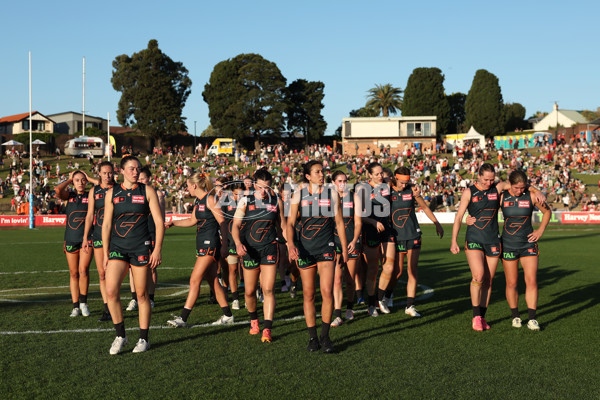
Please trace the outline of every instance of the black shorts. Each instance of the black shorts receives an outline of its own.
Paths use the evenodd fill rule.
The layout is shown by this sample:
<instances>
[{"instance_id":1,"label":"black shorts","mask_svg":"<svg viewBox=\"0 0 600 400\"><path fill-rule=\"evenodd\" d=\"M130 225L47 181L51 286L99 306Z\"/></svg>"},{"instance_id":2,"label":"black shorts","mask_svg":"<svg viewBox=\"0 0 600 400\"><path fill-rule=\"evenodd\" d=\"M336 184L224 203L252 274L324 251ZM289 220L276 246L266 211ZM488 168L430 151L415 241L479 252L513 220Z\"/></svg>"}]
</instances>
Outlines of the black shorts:
<instances>
[{"instance_id":1,"label":"black shorts","mask_svg":"<svg viewBox=\"0 0 600 400\"><path fill-rule=\"evenodd\" d=\"M119 248L115 246L110 246L109 256L109 260L114 260L123 261L129 264L130 266L141 267L148 265L151 253L150 244L133 251L126 251Z\"/></svg>"},{"instance_id":2,"label":"black shorts","mask_svg":"<svg viewBox=\"0 0 600 400\"><path fill-rule=\"evenodd\" d=\"M259 249L256 249L246 245L247 254L242 257L243 261L243 268L250 270L258 268L264 265L277 265L279 258L279 251L277 243L273 242Z\"/></svg>"},{"instance_id":3,"label":"black shorts","mask_svg":"<svg viewBox=\"0 0 600 400\"><path fill-rule=\"evenodd\" d=\"M65 241L63 247L64 254L65 253L69 253L74 254L79 253L83 242L69 242ZM88 239L88 245L90 246L92 245L92 241Z\"/></svg>"},{"instance_id":4,"label":"black shorts","mask_svg":"<svg viewBox=\"0 0 600 400\"><path fill-rule=\"evenodd\" d=\"M418 239L402 240L398 240L396 243L396 249L397 253L406 253L410 250L416 249L420 249L421 247L421 238L416 238Z\"/></svg>"},{"instance_id":5,"label":"black shorts","mask_svg":"<svg viewBox=\"0 0 600 400\"><path fill-rule=\"evenodd\" d=\"M231 256L238 256L237 251L235 247L229 247L228 250L228 255Z\"/></svg>"},{"instance_id":6,"label":"black shorts","mask_svg":"<svg viewBox=\"0 0 600 400\"><path fill-rule=\"evenodd\" d=\"M329 245L322 248L316 251L309 252L299 243L296 244L299 253L299 257L297 263L298 268L303 269L310 268L316 266L318 262L323 262L334 261L335 257L335 246L333 242L330 242Z\"/></svg>"},{"instance_id":7,"label":"black shorts","mask_svg":"<svg viewBox=\"0 0 600 400\"><path fill-rule=\"evenodd\" d=\"M96 249L103 248L103 241L101 240L93 240L93 248Z\"/></svg>"},{"instance_id":8,"label":"black shorts","mask_svg":"<svg viewBox=\"0 0 600 400\"><path fill-rule=\"evenodd\" d=\"M484 244L476 242L470 242L466 241L465 250L474 250L481 251L488 257L492 257L496 258L500 257L501 253L501 246L500 242L495 243L491 244Z\"/></svg>"},{"instance_id":9,"label":"black shorts","mask_svg":"<svg viewBox=\"0 0 600 400\"><path fill-rule=\"evenodd\" d=\"M358 259L361 253L362 245L362 238L359 238L356 244L356 246L353 252L348 252L348 260L353 260ZM335 253L341 255L342 253L341 243L336 239L335 242Z\"/></svg>"},{"instance_id":10,"label":"black shorts","mask_svg":"<svg viewBox=\"0 0 600 400\"><path fill-rule=\"evenodd\" d=\"M362 240L365 245L369 247L373 248L377 247L383 243L396 243L395 233L392 229L388 228L381 232L377 232L375 227L370 226L363 230L363 236Z\"/></svg>"},{"instance_id":11,"label":"black shorts","mask_svg":"<svg viewBox=\"0 0 600 400\"><path fill-rule=\"evenodd\" d=\"M206 248L196 249L196 256L199 257L209 256L214 258L215 262L220 260L220 247L208 247Z\"/></svg>"},{"instance_id":12,"label":"black shorts","mask_svg":"<svg viewBox=\"0 0 600 400\"><path fill-rule=\"evenodd\" d=\"M518 249L503 248L502 253L502 260L507 261L516 261L522 258L526 257L539 256L539 251L537 243L530 243Z\"/></svg>"}]
</instances>

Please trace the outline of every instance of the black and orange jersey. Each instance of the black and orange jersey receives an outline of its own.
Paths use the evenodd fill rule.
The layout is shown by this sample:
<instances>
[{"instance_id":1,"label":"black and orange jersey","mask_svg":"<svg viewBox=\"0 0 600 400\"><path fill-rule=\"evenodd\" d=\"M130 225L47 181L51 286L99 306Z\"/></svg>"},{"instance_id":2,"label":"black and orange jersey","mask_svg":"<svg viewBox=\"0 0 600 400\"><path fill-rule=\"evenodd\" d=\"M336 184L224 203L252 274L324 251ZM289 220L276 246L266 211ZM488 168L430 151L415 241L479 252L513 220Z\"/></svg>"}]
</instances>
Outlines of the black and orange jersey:
<instances>
[{"instance_id":1,"label":"black and orange jersey","mask_svg":"<svg viewBox=\"0 0 600 400\"><path fill-rule=\"evenodd\" d=\"M102 241L102 226L104 218L104 212L106 192L112 187L104 188L99 185L94 186L94 215L93 232L93 236L94 240Z\"/></svg>"},{"instance_id":2,"label":"black and orange jersey","mask_svg":"<svg viewBox=\"0 0 600 400\"><path fill-rule=\"evenodd\" d=\"M228 247L231 249L235 249L235 243L232 236L232 229L234 216L236 212L238 204L233 197L232 193L225 193L223 197L219 199L223 216L227 223L227 227ZM244 226L243 220L240 229L240 236L243 237L242 231Z\"/></svg>"},{"instance_id":3,"label":"black and orange jersey","mask_svg":"<svg viewBox=\"0 0 600 400\"><path fill-rule=\"evenodd\" d=\"M75 192L70 192L67 200L66 211L66 227L64 237L64 242L78 243L82 243L85 225L85 220L87 213L89 197L87 192L82 194L78 194Z\"/></svg>"},{"instance_id":4,"label":"black and orange jersey","mask_svg":"<svg viewBox=\"0 0 600 400\"><path fill-rule=\"evenodd\" d=\"M304 249L311 253L319 253L321 249L332 247L334 242L335 214L335 204L333 198L333 188L324 186L320 192L311 193L307 187L301 189L299 207L300 217L296 227L296 241L300 243Z\"/></svg>"},{"instance_id":5,"label":"black and orange jersey","mask_svg":"<svg viewBox=\"0 0 600 400\"><path fill-rule=\"evenodd\" d=\"M114 186L112 201L114 209L113 214L113 220L110 243L125 252L129 251L134 252L141 247L149 245L151 240L148 228L148 216L150 212L146 191L146 185L140 184L136 184L133 188L127 189L122 185Z\"/></svg>"},{"instance_id":6,"label":"black and orange jersey","mask_svg":"<svg viewBox=\"0 0 600 400\"><path fill-rule=\"evenodd\" d=\"M276 239L277 235L276 225L279 212L278 196L274 195L270 195L263 199L257 198L252 194L246 197L246 208L244 222L243 236L245 244L255 249L260 249L267 245L271 244Z\"/></svg>"},{"instance_id":7,"label":"black and orange jersey","mask_svg":"<svg viewBox=\"0 0 600 400\"><path fill-rule=\"evenodd\" d=\"M341 202L342 214L344 223L346 236L348 243L354 239L355 229L354 219L355 217L355 210L354 191L347 191L340 200ZM337 230L334 225L334 229L335 241L336 245L341 246Z\"/></svg>"},{"instance_id":8,"label":"black and orange jersey","mask_svg":"<svg viewBox=\"0 0 600 400\"><path fill-rule=\"evenodd\" d=\"M219 229L219 225L207 203L208 195L207 193L203 198L195 200L194 207L194 215L197 221L196 228L197 228L196 237L196 249L213 248L220 245Z\"/></svg>"},{"instance_id":9,"label":"black and orange jersey","mask_svg":"<svg viewBox=\"0 0 600 400\"><path fill-rule=\"evenodd\" d=\"M508 191L502 192L502 202L501 206L504 219L504 224L502 234L502 244L504 248L514 249L518 249L529 244L528 237L533 231L531 217L535 207L530 192L526 190L518 197L514 196Z\"/></svg>"},{"instance_id":10,"label":"black and orange jersey","mask_svg":"<svg viewBox=\"0 0 600 400\"><path fill-rule=\"evenodd\" d=\"M468 225L466 233L466 241L484 244L499 243L498 223L498 219L497 215L500 204L500 196L494 183L488 190L481 190L475 185L470 186L471 197L467 209L470 216L476 217L476 221L474 225Z\"/></svg>"},{"instance_id":11,"label":"black and orange jersey","mask_svg":"<svg viewBox=\"0 0 600 400\"><path fill-rule=\"evenodd\" d=\"M391 200L391 218L392 226L395 232L397 241L417 239L421 237L421 230L415 213L416 203L413 192L412 187L408 186L405 189L399 192L392 189L390 200Z\"/></svg>"}]
</instances>

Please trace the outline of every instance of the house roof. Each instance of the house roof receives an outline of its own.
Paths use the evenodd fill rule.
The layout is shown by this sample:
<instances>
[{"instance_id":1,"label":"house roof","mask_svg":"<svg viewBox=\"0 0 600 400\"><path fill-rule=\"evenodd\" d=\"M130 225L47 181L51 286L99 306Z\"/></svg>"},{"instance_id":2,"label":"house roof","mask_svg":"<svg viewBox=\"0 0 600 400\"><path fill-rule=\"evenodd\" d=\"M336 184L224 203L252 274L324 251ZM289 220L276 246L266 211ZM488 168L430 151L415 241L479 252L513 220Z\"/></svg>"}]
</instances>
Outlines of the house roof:
<instances>
[{"instance_id":1,"label":"house roof","mask_svg":"<svg viewBox=\"0 0 600 400\"><path fill-rule=\"evenodd\" d=\"M573 110L559 110L559 114L560 113L566 117L577 123L586 123L588 122L585 117L577 111Z\"/></svg>"},{"instance_id":2,"label":"house roof","mask_svg":"<svg viewBox=\"0 0 600 400\"><path fill-rule=\"evenodd\" d=\"M4 117L0 118L0 123L5 123L18 122L23 120L29 117L29 112L25 112L27 113L23 113ZM38 113L38 111L33 111L32 114L33 115Z\"/></svg>"}]
</instances>

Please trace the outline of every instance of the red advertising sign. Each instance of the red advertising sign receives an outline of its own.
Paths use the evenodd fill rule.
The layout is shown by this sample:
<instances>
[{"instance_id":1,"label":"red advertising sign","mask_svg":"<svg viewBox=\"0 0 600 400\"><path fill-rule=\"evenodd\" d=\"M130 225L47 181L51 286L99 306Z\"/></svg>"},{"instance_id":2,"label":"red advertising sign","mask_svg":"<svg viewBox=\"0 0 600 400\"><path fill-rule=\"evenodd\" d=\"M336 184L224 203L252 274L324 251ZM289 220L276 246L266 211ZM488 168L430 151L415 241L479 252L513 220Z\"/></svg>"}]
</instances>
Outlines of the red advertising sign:
<instances>
[{"instance_id":1,"label":"red advertising sign","mask_svg":"<svg viewBox=\"0 0 600 400\"><path fill-rule=\"evenodd\" d=\"M561 222L565 224L600 224L600 212L563 212Z\"/></svg>"}]
</instances>

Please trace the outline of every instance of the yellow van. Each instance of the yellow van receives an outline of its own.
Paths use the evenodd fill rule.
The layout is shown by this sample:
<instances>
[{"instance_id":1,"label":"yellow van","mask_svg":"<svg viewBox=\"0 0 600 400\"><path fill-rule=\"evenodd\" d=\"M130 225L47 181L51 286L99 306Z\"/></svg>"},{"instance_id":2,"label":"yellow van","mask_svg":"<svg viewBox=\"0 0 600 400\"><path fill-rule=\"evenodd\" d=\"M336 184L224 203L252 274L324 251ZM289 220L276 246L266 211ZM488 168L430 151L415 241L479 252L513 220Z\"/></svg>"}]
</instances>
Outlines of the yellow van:
<instances>
[{"instance_id":1,"label":"yellow van","mask_svg":"<svg viewBox=\"0 0 600 400\"><path fill-rule=\"evenodd\" d=\"M230 138L218 138L213 141L211 147L207 150L207 155L228 155L233 156L235 153L235 140Z\"/></svg>"}]
</instances>

